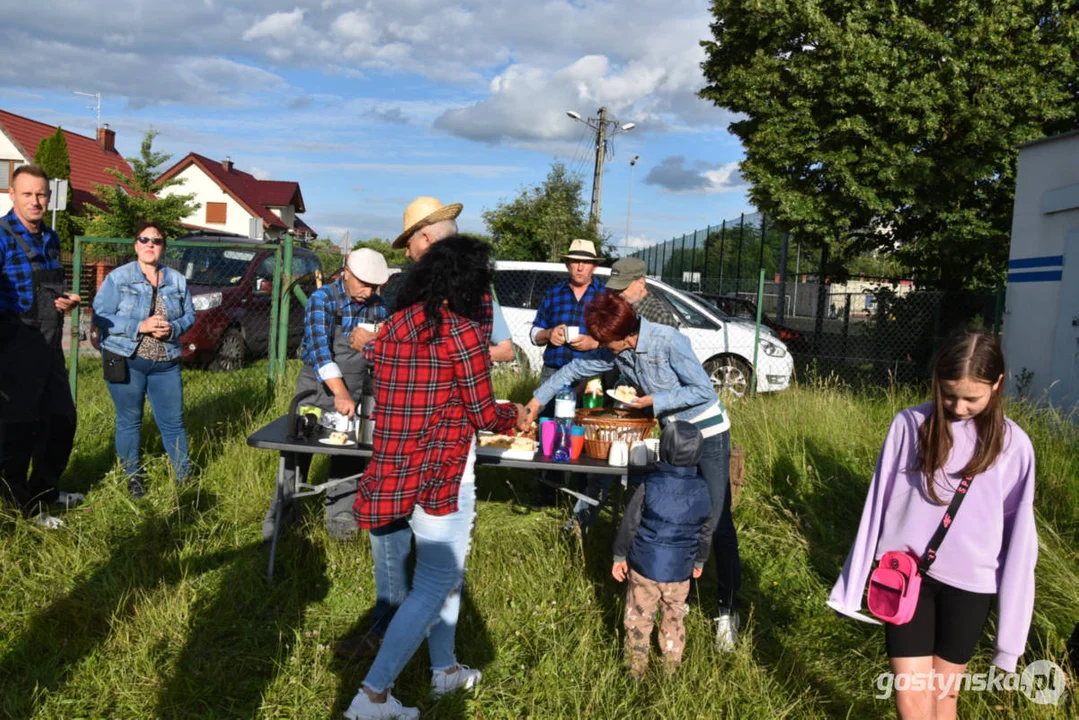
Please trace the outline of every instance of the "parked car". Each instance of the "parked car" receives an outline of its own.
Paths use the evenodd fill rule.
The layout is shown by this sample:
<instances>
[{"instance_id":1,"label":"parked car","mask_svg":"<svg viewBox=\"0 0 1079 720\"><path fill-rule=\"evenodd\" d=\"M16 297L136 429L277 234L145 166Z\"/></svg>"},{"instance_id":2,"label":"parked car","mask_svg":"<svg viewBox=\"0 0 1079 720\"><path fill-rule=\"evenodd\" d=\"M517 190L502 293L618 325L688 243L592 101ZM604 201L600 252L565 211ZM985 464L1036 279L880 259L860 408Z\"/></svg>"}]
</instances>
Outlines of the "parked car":
<instances>
[{"instance_id":1,"label":"parked car","mask_svg":"<svg viewBox=\"0 0 1079 720\"><path fill-rule=\"evenodd\" d=\"M732 295L724 295L702 292L692 293L710 303L731 317L746 319L755 324L757 315L757 304L748 299ZM761 312L761 323L772 330L788 347L794 353L807 353L811 350L808 338L801 332L795 329L777 322L765 312Z\"/></svg>"},{"instance_id":2,"label":"parked car","mask_svg":"<svg viewBox=\"0 0 1079 720\"><path fill-rule=\"evenodd\" d=\"M679 330L689 338L695 353L718 391L737 397L745 395L754 381L758 392L778 391L789 387L794 362L784 343L772 331L762 328L756 369L753 367L754 325L725 316L701 300L650 277L647 283L649 293L666 303L679 321ZM542 348L531 344L530 332L537 308L548 290L569 277L563 264L508 261L498 261L496 265L495 290L510 328L522 372L538 372L542 365ZM596 269L596 276L605 280L611 270L602 267Z\"/></svg>"},{"instance_id":3,"label":"parked car","mask_svg":"<svg viewBox=\"0 0 1079 720\"><path fill-rule=\"evenodd\" d=\"M183 349L180 361L207 366L210 370L233 370L242 366L248 359L265 356L268 351L275 252L261 241L238 238L192 235L176 239L186 241L206 241L206 245L174 248L179 255L166 257L165 263L185 275L196 312L196 323L181 339ZM314 274L322 269L318 254L296 245L293 252L292 277L299 279L304 292L309 295L316 287ZM294 354L302 343L304 307L294 295L290 301L287 349L290 355ZM98 348L97 327L91 329L91 343ZM213 247L210 242L227 243L230 247Z\"/></svg>"}]
</instances>

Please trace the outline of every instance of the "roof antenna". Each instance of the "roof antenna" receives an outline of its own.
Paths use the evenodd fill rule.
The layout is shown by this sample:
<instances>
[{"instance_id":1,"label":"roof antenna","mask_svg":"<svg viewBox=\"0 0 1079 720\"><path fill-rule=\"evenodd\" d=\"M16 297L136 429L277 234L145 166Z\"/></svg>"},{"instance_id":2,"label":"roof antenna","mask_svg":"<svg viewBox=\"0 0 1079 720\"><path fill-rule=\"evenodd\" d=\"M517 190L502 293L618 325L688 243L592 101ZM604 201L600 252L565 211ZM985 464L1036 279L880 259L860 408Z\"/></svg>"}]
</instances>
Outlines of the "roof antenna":
<instances>
[{"instance_id":1,"label":"roof antenna","mask_svg":"<svg viewBox=\"0 0 1079 720\"><path fill-rule=\"evenodd\" d=\"M77 95L89 97L96 99L96 105L92 106L88 106L88 109L95 110L96 114L96 125L95 130L100 129L102 125L101 120L101 93L88 93L77 91L72 91Z\"/></svg>"}]
</instances>

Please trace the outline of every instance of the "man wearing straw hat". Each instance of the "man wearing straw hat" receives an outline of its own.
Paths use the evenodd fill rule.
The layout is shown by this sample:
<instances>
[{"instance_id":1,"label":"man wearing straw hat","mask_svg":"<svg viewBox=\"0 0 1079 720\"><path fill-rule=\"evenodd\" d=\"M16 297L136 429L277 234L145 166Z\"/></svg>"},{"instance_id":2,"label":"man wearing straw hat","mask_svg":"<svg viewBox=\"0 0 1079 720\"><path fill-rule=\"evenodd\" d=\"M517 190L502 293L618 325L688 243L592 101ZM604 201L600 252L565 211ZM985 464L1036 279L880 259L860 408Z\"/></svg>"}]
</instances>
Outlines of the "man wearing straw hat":
<instances>
[{"instance_id":1,"label":"man wearing straw hat","mask_svg":"<svg viewBox=\"0 0 1079 720\"><path fill-rule=\"evenodd\" d=\"M584 308L603 288L593 274L602 258L597 255L593 241L575 238L562 258L569 273L567 281L552 288L546 293L537 311L531 332L532 342L538 346L544 346L541 384L570 361L598 348L598 343L583 331ZM537 505L554 505L554 495L547 473L541 471ZM574 511L579 524L575 525L572 519L566 529L576 532L577 527L587 527L592 516L587 510L588 504L580 501ZM549 417L553 414L553 402L544 410L543 415ZM590 475L588 481L590 487L596 484Z\"/></svg>"},{"instance_id":2,"label":"man wearing straw hat","mask_svg":"<svg viewBox=\"0 0 1079 720\"><path fill-rule=\"evenodd\" d=\"M391 243L394 249L405 249L406 257L416 263L434 243L459 232L456 219L464 208L460 202L444 205L435 197L421 196L412 201L404 211L404 231ZM514 358L511 334L496 297L492 300L493 323L490 353L492 362L511 362ZM383 298L392 309L395 304L397 283L401 280L399 274L392 277L382 291Z\"/></svg>"}]
</instances>

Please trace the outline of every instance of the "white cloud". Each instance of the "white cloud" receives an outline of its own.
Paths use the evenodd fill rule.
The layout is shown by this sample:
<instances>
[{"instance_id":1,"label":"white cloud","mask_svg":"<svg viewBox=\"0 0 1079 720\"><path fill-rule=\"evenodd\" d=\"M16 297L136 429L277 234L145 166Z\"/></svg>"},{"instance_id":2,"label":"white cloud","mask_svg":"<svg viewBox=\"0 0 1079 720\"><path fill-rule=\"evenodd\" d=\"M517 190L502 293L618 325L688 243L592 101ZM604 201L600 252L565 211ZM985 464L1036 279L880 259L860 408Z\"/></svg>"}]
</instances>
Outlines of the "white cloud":
<instances>
[{"instance_id":1,"label":"white cloud","mask_svg":"<svg viewBox=\"0 0 1079 720\"><path fill-rule=\"evenodd\" d=\"M246 41L261 39L275 39L279 40L288 39L291 34L297 32L302 24L305 10L296 8L290 12L275 12L258 21L243 33L242 39Z\"/></svg>"}]
</instances>

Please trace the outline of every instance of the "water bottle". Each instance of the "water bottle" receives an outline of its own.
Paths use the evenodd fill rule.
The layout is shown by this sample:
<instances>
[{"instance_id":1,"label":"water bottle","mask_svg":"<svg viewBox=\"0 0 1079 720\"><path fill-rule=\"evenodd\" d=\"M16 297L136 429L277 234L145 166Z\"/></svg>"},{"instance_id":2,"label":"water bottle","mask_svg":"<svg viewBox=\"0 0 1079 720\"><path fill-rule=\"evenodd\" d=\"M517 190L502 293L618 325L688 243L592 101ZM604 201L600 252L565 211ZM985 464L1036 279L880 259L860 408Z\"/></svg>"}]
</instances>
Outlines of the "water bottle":
<instances>
[{"instance_id":1,"label":"water bottle","mask_svg":"<svg viewBox=\"0 0 1079 720\"><path fill-rule=\"evenodd\" d=\"M555 462L570 462L571 458L572 428L576 407L576 396L571 386L567 384L556 394L554 415L556 424L554 446L552 458Z\"/></svg>"}]
</instances>

